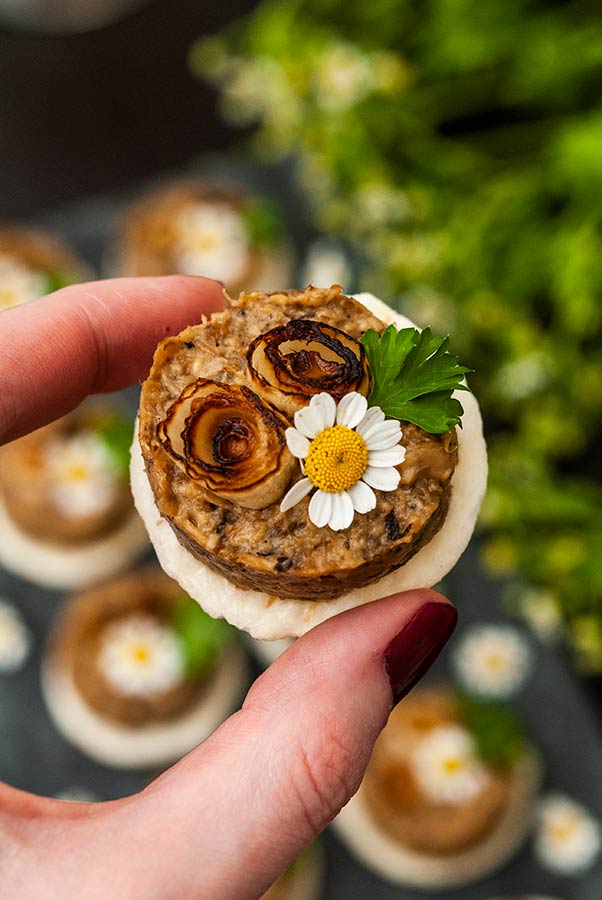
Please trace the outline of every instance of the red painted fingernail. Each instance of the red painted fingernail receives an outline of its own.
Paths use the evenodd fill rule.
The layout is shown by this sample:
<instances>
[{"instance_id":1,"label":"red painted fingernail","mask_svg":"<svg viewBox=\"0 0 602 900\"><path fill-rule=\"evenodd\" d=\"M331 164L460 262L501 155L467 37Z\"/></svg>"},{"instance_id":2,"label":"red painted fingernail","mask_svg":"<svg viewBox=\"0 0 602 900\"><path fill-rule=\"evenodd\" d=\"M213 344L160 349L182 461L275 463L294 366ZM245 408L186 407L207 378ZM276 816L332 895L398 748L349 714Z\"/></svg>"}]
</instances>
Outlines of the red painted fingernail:
<instances>
[{"instance_id":1,"label":"red painted fingernail","mask_svg":"<svg viewBox=\"0 0 602 900\"><path fill-rule=\"evenodd\" d=\"M413 617L391 641L384 654L384 664L390 682L395 704L407 694L428 670L447 642L455 627L457 620L457 611L451 604L437 602L428 602L418 610Z\"/></svg>"}]
</instances>

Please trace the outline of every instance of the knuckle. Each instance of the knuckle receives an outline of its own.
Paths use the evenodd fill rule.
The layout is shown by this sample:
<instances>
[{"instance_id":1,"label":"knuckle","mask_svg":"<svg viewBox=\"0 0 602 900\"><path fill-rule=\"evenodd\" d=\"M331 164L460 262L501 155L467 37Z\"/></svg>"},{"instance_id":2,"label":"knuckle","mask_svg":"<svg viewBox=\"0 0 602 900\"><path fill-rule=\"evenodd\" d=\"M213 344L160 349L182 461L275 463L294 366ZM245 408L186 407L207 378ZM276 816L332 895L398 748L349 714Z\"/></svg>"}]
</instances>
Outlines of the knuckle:
<instances>
[{"instance_id":1,"label":"knuckle","mask_svg":"<svg viewBox=\"0 0 602 900\"><path fill-rule=\"evenodd\" d=\"M334 818L359 786L361 771L358 775L358 760L350 741L337 734L336 729L330 727L317 732L316 738L305 735L300 738L297 755L298 763L294 777L293 789L302 818L313 833L318 834Z\"/></svg>"}]
</instances>

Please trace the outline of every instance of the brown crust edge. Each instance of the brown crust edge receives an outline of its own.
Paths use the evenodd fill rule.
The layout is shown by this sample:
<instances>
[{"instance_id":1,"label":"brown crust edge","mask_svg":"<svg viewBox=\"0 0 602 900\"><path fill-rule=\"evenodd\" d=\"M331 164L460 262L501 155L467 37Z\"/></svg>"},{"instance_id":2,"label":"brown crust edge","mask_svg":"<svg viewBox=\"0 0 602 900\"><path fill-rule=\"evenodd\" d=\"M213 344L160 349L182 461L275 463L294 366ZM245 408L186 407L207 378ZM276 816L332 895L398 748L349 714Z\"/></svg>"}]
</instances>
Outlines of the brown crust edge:
<instances>
[{"instance_id":1,"label":"brown crust edge","mask_svg":"<svg viewBox=\"0 0 602 900\"><path fill-rule=\"evenodd\" d=\"M261 591L280 599L315 600L329 600L334 599L350 591L364 587L379 580L407 562L424 546L429 542L442 526L448 510L452 487L448 484L438 507L418 536L413 540L396 544L383 554L356 567L333 571L311 578L296 576L281 572L261 572L240 564L231 564L206 551L192 540L166 516L162 514L176 535L180 543L199 561L241 588Z\"/></svg>"}]
</instances>

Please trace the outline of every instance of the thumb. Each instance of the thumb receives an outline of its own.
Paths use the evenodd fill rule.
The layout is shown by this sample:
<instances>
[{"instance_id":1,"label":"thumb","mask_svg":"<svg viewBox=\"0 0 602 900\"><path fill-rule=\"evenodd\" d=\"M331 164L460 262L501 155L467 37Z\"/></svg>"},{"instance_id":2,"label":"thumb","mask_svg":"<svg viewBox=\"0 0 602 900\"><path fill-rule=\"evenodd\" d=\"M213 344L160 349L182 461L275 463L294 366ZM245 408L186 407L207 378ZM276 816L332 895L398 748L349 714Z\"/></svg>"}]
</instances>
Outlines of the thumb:
<instances>
[{"instance_id":1,"label":"thumb","mask_svg":"<svg viewBox=\"0 0 602 900\"><path fill-rule=\"evenodd\" d=\"M153 900L255 900L332 819L358 788L376 739L385 724L393 704L403 697L427 670L451 635L457 616L454 607L433 591L421 590L396 595L345 612L316 627L290 647L253 685L241 710L225 722L212 736L137 796L109 805L71 823L81 853L112 862L94 876L94 891L85 897L142 897ZM68 869L52 849L47 834L45 845L47 862L66 889L72 875L75 890L80 873L78 866Z\"/></svg>"},{"instance_id":2,"label":"thumb","mask_svg":"<svg viewBox=\"0 0 602 900\"><path fill-rule=\"evenodd\" d=\"M357 790L376 740L394 703L407 693L431 665L455 627L457 612L444 598L432 591L416 591L386 598L332 618L297 641L254 684L241 711L229 719L209 740L154 783L137 801L133 809L155 858L162 856L170 861L161 887L140 895L167 898L202 897L235 900L257 897L326 825Z\"/></svg>"}]
</instances>

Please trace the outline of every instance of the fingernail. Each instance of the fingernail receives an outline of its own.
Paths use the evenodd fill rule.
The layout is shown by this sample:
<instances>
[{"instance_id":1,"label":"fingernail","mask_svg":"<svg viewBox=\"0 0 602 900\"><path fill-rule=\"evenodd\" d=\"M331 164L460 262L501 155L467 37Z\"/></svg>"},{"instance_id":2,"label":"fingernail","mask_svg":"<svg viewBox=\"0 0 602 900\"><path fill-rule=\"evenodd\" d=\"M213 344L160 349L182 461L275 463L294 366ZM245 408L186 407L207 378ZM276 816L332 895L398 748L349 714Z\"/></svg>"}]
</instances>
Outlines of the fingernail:
<instances>
[{"instance_id":1,"label":"fingernail","mask_svg":"<svg viewBox=\"0 0 602 900\"><path fill-rule=\"evenodd\" d=\"M429 602L416 611L414 616L390 642L384 654L384 664L391 686L394 704L398 703L414 686L431 666L447 642L455 627L457 620L457 611L451 604L438 602Z\"/></svg>"}]
</instances>

